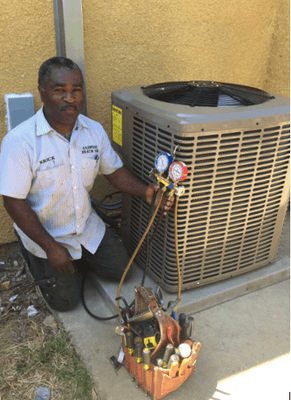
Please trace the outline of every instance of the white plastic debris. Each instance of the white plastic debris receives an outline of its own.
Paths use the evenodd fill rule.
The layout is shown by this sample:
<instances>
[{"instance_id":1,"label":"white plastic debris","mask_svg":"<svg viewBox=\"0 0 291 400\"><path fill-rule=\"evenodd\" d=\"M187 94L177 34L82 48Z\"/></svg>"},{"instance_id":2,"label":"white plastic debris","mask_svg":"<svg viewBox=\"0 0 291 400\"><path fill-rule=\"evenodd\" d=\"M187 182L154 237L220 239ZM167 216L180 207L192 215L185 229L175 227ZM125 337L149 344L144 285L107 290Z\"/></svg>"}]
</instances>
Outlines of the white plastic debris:
<instances>
[{"instance_id":1,"label":"white plastic debris","mask_svg":"<svg viewBox=\"0 0 291 400\"><path fill-rule=\"evenodd\" d=\"M125 354L124 353L123 349L121 348L120 348L117 361L121 363L123 362Z\"/></svg>"},{"instance_id":2,"label":"white plastic debris","mask_svg":"<svg viewBox=\"0 0 291 400\"><path fill-rule=\"evenodd\" d=\"M27 309L28 313L27 315L29 316L33 316L37 314L38 312L34 307L33 305L29 306Z\"/></svg>"},{"instance_id":3,"label":"white plastic debris","mask_svg":"<svg viewBox=\"0 0 291 400\"><path fill-rule=\"evenodd\" d=\"M52 328L55 329L57 328L57 324L53 316L51 315L47 316L42 322L43 324Z\"/></svg>"},{"instance_id":4,"label":"white plastic debris","mask_svg":"<svg viewBox=\"0 0 291 400\"><path fill-rule=\"evenodd\" d=\"M18 293L17 295L13 296L8 300L11 302L12 302L18 297Z\"/></svg>"},{"instance_id":5,"label":"white plastic debris","mask_svg":"<svg viewBox=\"0 0 291 400\"><path fill-rule=\"evenodd\" d=\"M0 261L0 265L4 265L5 263L6 262Z\"/></svg>"},{"instance_id":6,"label":"white plastic debris","mask_svg":"<svg viewBox=\"0 0 291 400\"><path fill-rule=\"evenodd\" d=\"M41 386L40 385L37 389L35 400L49 400L50 396L50 388Z\"/></svg>"},{"instance_id":7,"label":"white plastic debris","mask_svg":"<svg viewBox=\"0 0 291 400\"><path fill-rule=\"evenodd\" d=\"M15 260L13 263L16 268L18 266L18 262Z\"/></svg>"}]
</instances>

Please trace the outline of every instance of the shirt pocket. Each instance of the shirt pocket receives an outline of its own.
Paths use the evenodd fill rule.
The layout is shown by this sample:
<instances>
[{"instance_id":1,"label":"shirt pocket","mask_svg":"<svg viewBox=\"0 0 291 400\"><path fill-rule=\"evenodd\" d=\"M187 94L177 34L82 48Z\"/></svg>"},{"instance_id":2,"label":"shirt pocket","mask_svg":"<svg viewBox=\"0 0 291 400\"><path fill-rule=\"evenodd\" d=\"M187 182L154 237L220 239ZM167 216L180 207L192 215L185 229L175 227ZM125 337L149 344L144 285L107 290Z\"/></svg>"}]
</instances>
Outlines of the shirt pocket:
<instances>
[{"instance_id":1,"label":"shirt pocket","mask_svg":"<svg viewBox=\"0 0 291 400\"><path fill-rule=\"evenodd\" d=\"M82 158L81 161L81 176L83 185L87 191L90 191L92 188L96 177L98 173L99 165L98 161L94 159L88 158Z\"/></svg>"},{"instance_id":2,"label":"shirt pocket","mask_svg":"<svg viewBox=\"0 0 291 400\"><path fill-rule=\"evenodd\" d=\"M45 168L37 171L36 176L32 184L32 189L39 189L54 190L57 186L58 188L62 182L62 185L65 181L66 174L65 165L63 164L58 164L60 165Z\"/></svg>"}]
</instances>

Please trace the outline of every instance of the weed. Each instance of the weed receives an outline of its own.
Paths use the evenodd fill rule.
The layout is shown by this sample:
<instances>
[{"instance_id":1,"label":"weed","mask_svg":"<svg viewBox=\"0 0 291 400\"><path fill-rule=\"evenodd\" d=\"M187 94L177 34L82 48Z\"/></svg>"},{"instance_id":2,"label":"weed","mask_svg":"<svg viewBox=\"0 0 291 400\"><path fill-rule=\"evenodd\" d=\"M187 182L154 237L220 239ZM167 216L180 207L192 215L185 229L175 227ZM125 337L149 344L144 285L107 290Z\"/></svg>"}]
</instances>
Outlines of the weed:
<instances>
[{"instance_id":1,"label":"weed","mask_svg":"<svg viewBox=\"0 0 291 400\"><path fill-rule=\"evenodd\" d=\"M66 332L62 331L59 335L49 339L42 347L35 350L27 347L21 349L21 359L16 366L17 375L21 374L22 375L30 371L35 371L39 369L44 369L55 375L58 378L66 382L71 382L72 380L77 387L72 399L92 400L92 386L93 386L91 378L81 361L75 354L72 345L68 341L68 336Z\"/></svg>"}]
</instances>

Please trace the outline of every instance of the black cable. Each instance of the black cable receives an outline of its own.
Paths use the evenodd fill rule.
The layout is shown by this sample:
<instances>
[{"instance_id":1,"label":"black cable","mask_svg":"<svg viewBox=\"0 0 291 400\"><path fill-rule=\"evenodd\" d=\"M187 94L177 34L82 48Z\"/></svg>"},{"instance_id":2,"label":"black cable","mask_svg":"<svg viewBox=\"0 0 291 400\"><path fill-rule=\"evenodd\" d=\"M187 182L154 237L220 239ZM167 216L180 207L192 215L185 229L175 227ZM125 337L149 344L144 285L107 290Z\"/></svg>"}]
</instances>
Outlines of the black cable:
<instances>
[{"instance_id":1,"label":"black cable","mask_svg":"<svg viewBox=\"0 0 291 400\"><path fill-rule=\"evenodd\" d=\"M115 202L106 203L102 203L98 200L94 198L92 201L95 206L96 207L107 210L115 210L120 209L122 205L122 201L120 200L119 200Z\"/></svg>"},{"instance_id":2,"label":"black cable","mask_svg":"<svg viewBox=\"0 0 291 400\"><path fill-rule=\"evenodd\" d=\"M84 294L84 290L85 280L89 272L90 271L86 271L83 276L81 290L81 297L83 305L86 311L91 317L95 319L104 321L105 320L111 320L119 317L119 315L114 315L110 317L100 317L92 313L87 307L85 301Z\"/></svg>"},{"instance_id":3,"label":"black cable","mask_svg":"<svg viewBox=\"0 0 291 400\"><path fill-rule=\"evenodd\" d=\"M108 317L101 317L94 314L89 310L85 302L84 291L85 281L87 276L89 272L89 270L88 270L84 272L81 285L81 298L83 306L85 310L92 318L103 321L110 320L114 319L119 317L119 314ZM149 252L149 248L150 232L149 232L146 239L146 262L145 266L141 285L143 286L145 280L146 274L148 267ZM126 308L125 309L121 309L123 314L123 319L125 320L126 315L126 310L129 312L135 301L134 299L131 304L128 306L126 302L123 298L119 297L119 299L122 299L125 303ZM155 191L152 198L148 219L149 222L151 217L151 216L153 212L153 209L157 193L156 191ZM109 195L103 199L101 203L98 204L96 208L94 208L97 213L99 214L100 210L98 208L100 205L105 199L105 198L111 196ZM116 192L111 195L116 194L120 192ZM102 211L101 214L103 214Z\"/></svg>"},{"instance_id":4,"label":"black cable","mask_svg":"<svg viewBox=\"0 0 291 400\"><path fill-rule=\"evenodd\" d=\"M81 298L83 306L85 310L92 318L103 321L110 320L114 319L119 317L119 315L113 315L109 317L100 317L92 313L88 308L85 302L84 290L85 282L87 276L90 270L86 270L83 275L81 285ZM122 192L116 192L112 194L105 196L102 201L98 204L97 205L93 203L93 200L91 203L94 209L101 218L112 227L117 227L119 221L115 221L112 217L109 217L101 211L99 209L100 206L103 201L108 197L109 197Z\"/></svg>"},{"instance_id":5,"label":"black cable","mask_svg":"<svg viewBox=\"0 0 291 400\"><path fill-rule=\"evenodd\" d=\"M93 318L102 321L111 320L119 317L119 314L108 317L100 317L92 313L88 308L85 302L84 291L85 281L87 276L90 270L86 270L88 271L85 271L82 279L81 294L82 303L86 312ZM122 311L124 321L126 321L126 312L130 312L133 305L134 305L135 301L135 300L132 301L130 305L128 305L126 301L123 297L119 297L118 299L122 299L125 305L125 309L121 309Z\"/></svg>"},{"instance_id":6,"label":"black cable","mask_svg":"<svg viewBox=\"0 0 291 400\"><path fill-rule=\"evenodd\" d=\"M112 198L112 196L123 193L120 191L116 191L116 192L106 195L105 196L97 205L97 208L101 207L102 203L108 198Z\"/></svg>"},{"instance_id":7,"label":"black cable","mask_svg":"<svg viewBox=\"0 0 291 400\"><path fill-rule=\"evenodd\" d=\"M110 217L101 211L100 209L93 207L93 208L101 219L106 223L112 227L117 229L119 222L116 218L119 218L121 214L117 215L119 216Z\"/></svg>"}]
</instances>

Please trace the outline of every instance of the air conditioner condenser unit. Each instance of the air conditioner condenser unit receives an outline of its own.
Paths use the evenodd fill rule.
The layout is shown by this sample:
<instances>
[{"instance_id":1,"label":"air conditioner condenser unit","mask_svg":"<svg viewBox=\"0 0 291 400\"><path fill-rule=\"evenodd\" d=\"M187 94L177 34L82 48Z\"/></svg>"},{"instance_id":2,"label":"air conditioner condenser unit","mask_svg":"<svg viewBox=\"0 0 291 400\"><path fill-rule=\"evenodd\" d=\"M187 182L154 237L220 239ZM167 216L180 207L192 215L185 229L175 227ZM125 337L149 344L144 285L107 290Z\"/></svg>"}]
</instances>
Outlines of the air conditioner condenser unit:
<instances>
[{"instance_id":1,"label":"air conditioner condenser unit","mask_svg":"<svg viewBox=\"0 0 291 400\"><path fill-rule=\"evenodd\" d=\"M290 132L289 99L278 95L271 95L261 90L246 86L217 82L192 81L188 82L170 82L147 86L133 86L112 92L112 145L122 157L125 165L146 184L153 182L149 174L154 165L155 158L160 152L172 153L177 145L176 160L186 163L189 173L183 184L186 193L179 199L178 218L178 246L183 290L225 279L253 270L271 263L276 259L284 221L289 200ZM167 291L176 293L178 286L174 234L174 210L170 211L163 219L150 248L149 259L149 275ZM134 251L147 225L149 205L142 199L125 195L122 208L122 236L129 253ZM145 264L145 251L136 259L142 268Z\"/></svg>"}]
</instances>

